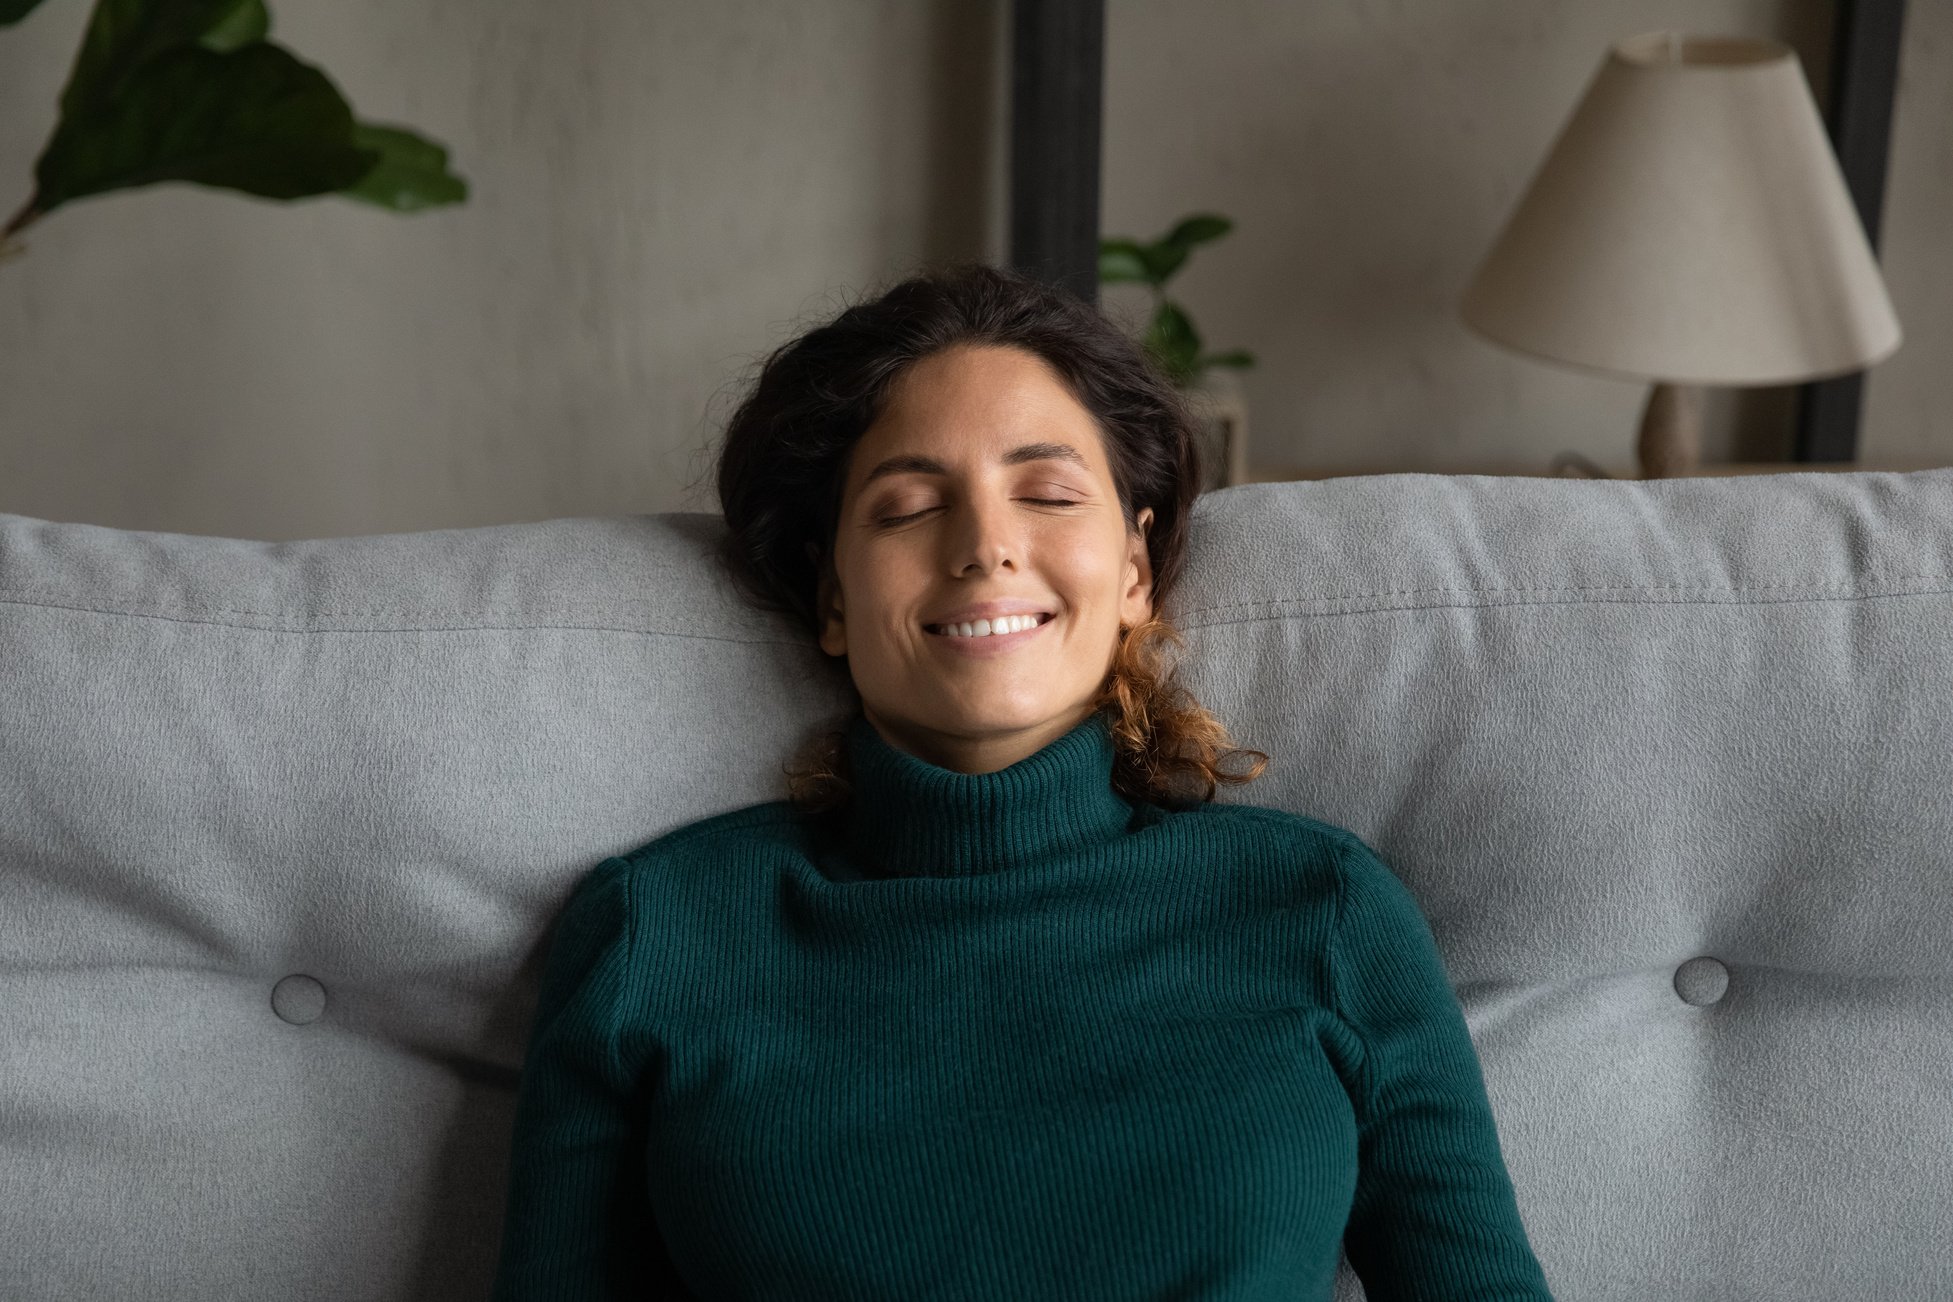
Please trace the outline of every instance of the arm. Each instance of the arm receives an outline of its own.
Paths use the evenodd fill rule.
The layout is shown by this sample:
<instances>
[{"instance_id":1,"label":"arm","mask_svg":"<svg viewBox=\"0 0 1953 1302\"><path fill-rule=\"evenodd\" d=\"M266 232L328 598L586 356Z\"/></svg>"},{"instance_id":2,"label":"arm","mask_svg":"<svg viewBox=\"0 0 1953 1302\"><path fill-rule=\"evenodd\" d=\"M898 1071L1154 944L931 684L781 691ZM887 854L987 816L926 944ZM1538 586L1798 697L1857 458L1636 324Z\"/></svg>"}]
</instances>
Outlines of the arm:
<instances>
[{"instance_id":1,"label":"arm","mask_svg":"<svg viewBox=\"0 0 1953 1302\"><path fill-rule=\"evenodd\" d=\"M1410 892L1360 839L1353 837L1338 847L1340 902L1329 967L1338 1014L1353 1032L1359 1050L1349 1086L1359 1126L1359 1174L1343 1248L1370 1302L1552 1302L1544 1275L1528 1241L1500 1145L1477 1053L1428 924Z\"/></svg>"},{"instance_id":2,"label":"arm","mask_svg":"<svg viewBox=\"0 0 1953 1302\"><path fill-rule=\"evenodd\" d=\"M633 961L630 866L610 857L581 880L562 911L547 959L518 1093L504 1226L492 1302L594 1302L598 1299L685 1297L658 1233L646 1186L646 1127L638 1085L648 1053L626 1020L639 970Z\"/></svg>"}]
</instances>

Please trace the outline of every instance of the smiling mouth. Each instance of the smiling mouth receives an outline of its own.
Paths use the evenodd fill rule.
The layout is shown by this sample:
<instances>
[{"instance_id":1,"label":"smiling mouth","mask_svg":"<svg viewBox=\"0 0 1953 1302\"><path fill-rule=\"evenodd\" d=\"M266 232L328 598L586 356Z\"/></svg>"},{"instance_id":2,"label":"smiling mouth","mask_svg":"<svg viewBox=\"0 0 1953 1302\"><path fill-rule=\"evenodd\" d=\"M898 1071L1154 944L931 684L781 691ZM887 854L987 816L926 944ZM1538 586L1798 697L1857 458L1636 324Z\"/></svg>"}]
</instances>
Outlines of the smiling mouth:
<instances>
[{"instance_id":1,"label":"smiling mouth","mask_svg":"<svg viewBox=\"0 0 1953 1302\"><path fill-rule=\"evenodd\" d=\"M934 625L924 624L925 631L933 635L975 638L999 635L994 631L985 634L965 633L953 633L949 630L966 627L968 625ZM1037 613L1035 624L1026 625L1021 629L1011 630L1012 632L1027 631L1050 621L1055 615L1051 612Z\"/></svg>"}]
</instances>

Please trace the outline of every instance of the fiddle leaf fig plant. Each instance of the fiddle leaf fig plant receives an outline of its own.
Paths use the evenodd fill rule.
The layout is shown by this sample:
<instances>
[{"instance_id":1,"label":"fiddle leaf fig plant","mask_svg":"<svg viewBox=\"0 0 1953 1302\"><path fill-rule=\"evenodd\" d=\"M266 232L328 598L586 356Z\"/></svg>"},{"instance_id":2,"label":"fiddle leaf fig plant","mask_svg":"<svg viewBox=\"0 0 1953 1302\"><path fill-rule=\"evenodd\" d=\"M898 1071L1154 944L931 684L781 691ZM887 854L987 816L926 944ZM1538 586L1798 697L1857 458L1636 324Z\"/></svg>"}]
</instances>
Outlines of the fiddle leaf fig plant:
<instances>
[{"instance_id":1,"label":"fiddle leaf fig plant","mask_svg":"<svg viewBox=\"0 0 1953 1302\"><path fill-rule=\"evenodd\" d=\"M1143 343L1148 353L1176 385L1184 388L1196 383L1207 369L1220 367L1242 369L1254 366L1254 356L1245 350L1203 354L1202 341L1185 309L1166 297L1165 285L1183 266L1194 246L1217 239L1232 229L1231 219L1215 214L1195 214L1187 217L1150 244L1123 237L1102 237L1099 252L1099 278L1102 283L1140 283L1151 287L1156 304Z\"/></svg>"},{"instance_id":2,"label":"fiddle leaf fig plant","mask_svg":"<svg viewBox=\"0 0 1953 1302\"><path fill-rule=\"evenodd\" d=\"M169 181L188 182L286 200L331 193L399 212L463 201L467 182L447 169L447 150L401 126L357 122L347 102L324 72L268 40L270 17L263 0L97 0L60 101L60 120L35 164L33 195L0 229L0 258L21 250L8 239L67 203L109 192ZM41 0L0 0L0 29L21 21Z\"/></svg>"}]
</instances>

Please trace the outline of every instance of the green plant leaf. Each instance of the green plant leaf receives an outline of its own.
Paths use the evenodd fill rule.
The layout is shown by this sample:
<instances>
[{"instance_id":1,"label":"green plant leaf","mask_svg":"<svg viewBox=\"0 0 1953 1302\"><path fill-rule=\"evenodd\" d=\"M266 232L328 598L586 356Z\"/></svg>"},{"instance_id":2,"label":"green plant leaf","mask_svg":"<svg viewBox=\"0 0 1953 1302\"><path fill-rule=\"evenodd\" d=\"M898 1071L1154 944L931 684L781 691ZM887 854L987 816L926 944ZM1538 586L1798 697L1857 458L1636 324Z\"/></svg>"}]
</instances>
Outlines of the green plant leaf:
<instances>
[{"instance_id":1,"label":"green plant leaf","mask_svg":"<svg viewBox=\"0 0 1953 1302\"><path fill-rule=\"evenodd\" d=\"M1163 287L1165 283L1185 261L1189 250L1186 246L1161 241L1153 244L1140 246L1140 253L1152 275L1153 283Z\"/></svg>"},{"instance_id":2,"label":"green plant leaf","mask_svg":"<svg viewBox=\"0 0 1953 1302\"><path fill-rule=\"evenodd\" d=\"M1101 238L1099 249L1098 278L1103 283L1152 283L1153 278L1139 245L1129 238Z\"/></svg>"},{"instance_id":3,"label":"green plant leaf","mask_svg":"<svg viewBox=\"0 0 1953 1302\"><path fill-rule=\"evenodd\" d=\"M1199 370L1218 367L1241 369L1253 367L1256 363L1252 354L1245 350L1234 350L1224 353L1208 354L1200 358L1196 365Z\"/></svg>"},{"instance_id":4,"label":"green plant leaf","mask_svg":"<svg viewBox=\"0 0 1953 1302\"><path fill-rule=\"evenodd\" d=\"M0 0L0 27L13 25L21 20L39 4L41 0Z\"/></svg>"},{"instance_id":5,"label":"green plant leaf","mask_svg":"<svg viewBox=\"0 0 1953 1302\"><path fill-rule=\"evenodd\" d=\"M73 199L170 180L230 188L269 198L290 199L340 190L359 181L380 162L380 152L355 145L351 109L324 73L269 42L256 42L222 54L193 44L168 51L140 65L122 81L111 101L88 103L80 113L65 115L36 164L36 205L44 214Z\"/></svg>"},{"instance_id":6,"label":"green plant leaf","mask_svg":"<svg viewBox=\"0 0 1953 1302\"><path fill-rule=\"evenodd\" d=\"M270 17L262 0L237 0L236 7L215 25L204 32L199 43L205 48L218 52L225 52L266 38L270 28Z\"/></svg>"},{"instance_id":7,"label":"green plant leaf","mask_svg":"<svg viewBox=\"0 0 1953 1302\"><path fill-rule=\"evenodd\" d=\"M1196 373L1194 364L1200 348L1200 339L1193 325L1182 309L1170 301L1162 300L1149 325L1144 341L1145 347L1175 384L1184 385L1190 382Z\"/></svg>"},{"instance_id":8,"label":"green plant leaf","mask_svg":"<svg viewBox=\"0 0 1953 1302\"><path fill-rule=\"evenodd\" d=\"M1163 287L1168 279L1182 267L1193 246L1225 235L1232 227L1231 219L1215 214L1195 214L1181 220L1167 233L1151 244L1135 246L1151 273L1154 284Z\"/></svg>"},{"instance_id":9,"label":"green plant leaf","mask_svg":"<svg viewBox=\"0 0 1953 1302\"><path fill-rule=\"evenodd\" d=\"M1232 230L1232 220L1217 214L1196 214L1182 219L1160 242L1186 248L1219 238Z\"/></svg>"},{"instance_id":10,"label":"green plant leaf","mask_svg":"<svg viewBox=\"0 0 1953 1302\"><path fill-rule=\"evenodd\" d=\"M447 149L406 129L359 122L354 127L353 138L355 145L380 152L382 161L357 182L339 190L346 197L400 212L464 201L468 193L466 181L446 170Z\"/></svg>"},{"instance_id":11,"label":"green plant leaf","mask_svg":"<svg viewBox=\"0 0 1953 1302\"><path fill-rule=\"evenodd\" d=\"M171 51L194 44L214 29L221 29L245 0L97 0L72 69L59 101L63 120L80 116L92 107L101 109L115 99L138 68Z\"/></svg>"}]
</instances>

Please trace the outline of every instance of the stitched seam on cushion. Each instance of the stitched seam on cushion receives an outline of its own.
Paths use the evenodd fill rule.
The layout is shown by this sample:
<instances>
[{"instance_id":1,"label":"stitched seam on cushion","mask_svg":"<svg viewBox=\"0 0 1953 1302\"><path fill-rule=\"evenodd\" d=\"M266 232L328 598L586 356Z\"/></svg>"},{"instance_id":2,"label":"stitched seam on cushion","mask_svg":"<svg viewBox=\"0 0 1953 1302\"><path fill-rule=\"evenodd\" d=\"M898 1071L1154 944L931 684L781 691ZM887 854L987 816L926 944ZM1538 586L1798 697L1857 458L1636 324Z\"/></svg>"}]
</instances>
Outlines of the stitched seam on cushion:
<instances>
[{"instance_id":1,"label":"stitched seam on cushion","mask_svg":"<svg viewBox=\"0 0 1953 1302\"><path fill-rule=\"evenodd\" d=\"M1633 598L1579 597L1564 601L1520 600L1488 602L1410 602L1328 609L1333 603L1362 600L1365 596L1389 594L1355 594L1339 597L1296 598L1198 609L1173 616L1174 622L1181 628L1224 626L1237 623L1371 613L1394 610L1519 608L1551 605L1636 604ZM1689 599L1676 597L1651 597L1643 604L1708 605L1741 605L1871 601L1953 593L1953 588L1930 588L1878 593L1850 593L1840 589L1806 589L1802 595L1757 598L1750 600ZM1199 617L1236 610L1265 612L1233 619L1204 619ZM1651 593L1654 589L1614 588L1542 590L1538 591L1618 591ZM1276 607L1317 607L1276 613ZM1459 592L1491 592L1520 590L1472 589ZM1749 591L1762 589L1703 589L1699 591Z\"/></svg>"},{"instance_id":2,"label":"stitched seam on cushion","mask_svg":"<svg viewBox=\"0 0 1953 1302\"><path fill-rule=\"evenodd\" d=\"M1845 590L1835 585L1811 586L1798 582L1770 584L1718 585L1685 583L1677 584L1563 585L1524 587L1446 587L1375 590L1201 608L1212 611L1257 608L1289 601L1359 599L1430 594L1556 593L1565 592L1660 592L1664 591L1741 592L1803 589L1818 593L1831 593ZM1873 571L1861 576L1861 582L1869 584L1914 580L1953 584L1953 574ZM29 599L38 595L51 598L66 595L57 589L0 588L0 601L22 600L22 604L40 604ZM394 611L344 610L316 612L322 616L378 617L398 614ZM215 612L275 617L280 612L221 606L210 608ZM460 615L470 613L461 609L437 613ZM72 608L93 610L105 608L78 606ZM630 597L617 597L616 601L631 601ZM67 609L70 603L54 603ZM1947 591L1953 589L1937 588L1928 591Z\"/></svg>"},{"instance_id":3,"label":"stitched seam on cushion","mask_svg":"<svg viewBox=\"0 0 1953 1302\"><path fill-rule=\"evenodd\" d=\"M1289 601L1353 599L1426 594L1460 594L1592 592L1622 591L1631 592L1695 591L1702 592L1759 592L1786 589L1801 589L1819 593L1829 593L1846 590L1836 585L1809 585L1797 583L1727 585L1656 584L1595 585L1564 585L1541 587L1454 587L1397 589L1325 595L1309 598L1293 598L1201 608L1216 611L1261 607ZM1953 575L1937 574L1872 572L1862 576L1862 583L1873 584L1903 580L1924 580L1953 584ZM1950 589L1928 589L1932 591L1946 591Z\"/></svg>"},{"instance_id":4,"label":"stitched seam on cushion","mask_svg":"<svg viewBox=\"0 0 1953 1302\"><path fill-rule=\"evenodd\" d=\"M1477 595L1581 593L1630 593L1680 604L1762 604L1802 601L1859 601L1953 593L1953 586L1866 593L1842 587L1812 587L1790 584L1728 586L1658 585L1606 585L1535 588L1445 588L1401 589L1289 598L1197 608L1173 616L1183 627L1248 622L1252 619L1206 619L1202 617L1238 611L1268 612L1267 618L1283 618L1301 614L1365 613L1361 610L1322 610L1273 614L1281 607L1324 607L1335 603L1427 594ZM0 590L0 603L271 632L310 633L384 633L558 630L602 631L754 645L805 646L805 638L737 637L705 633L559 621L510 624L423 625L337 629L305 625L254 625L198 616L176 615L147 610L31 600ZM1564 604L1593 600L1630 601L1634 598L1579 597L1569 601L1440 602L1396 603L1372 609L1429 609ZM1750 601L1718 601L1705 595L1697 602L1669 594L1735 594L1785 592L1793 595L1755 598ZM396 612L321 611L314 618L376 617ZM215 607L215 612L275 617L277 613L232 607ZM1894 575L1890 579L1913 578L1945 582L1949 575Z\"/></svg>"},{"instance_id":5,"label":"stitched seam on cushion","mask_svg":"<svg viewBox=\"0 0 1953 1302\"><path fill-rule=\"evenodd\" d=\"M489 632L498 631L596 631L746 644L804 647L811 643L811 638L756 637L746 638L694 632L566 622L515 624L416 625L412 626L335 628L299 625L269 626L140 610L96 607L61 603L15 600L0 594L0 605L21 605L41 609L55 609L170 622L232 628L273 633L314 634ZM321 612L320 617L376 614L380 612ZM271 614L234 608L219 608L245 614Z\"/></svg>"}]
</instances>

